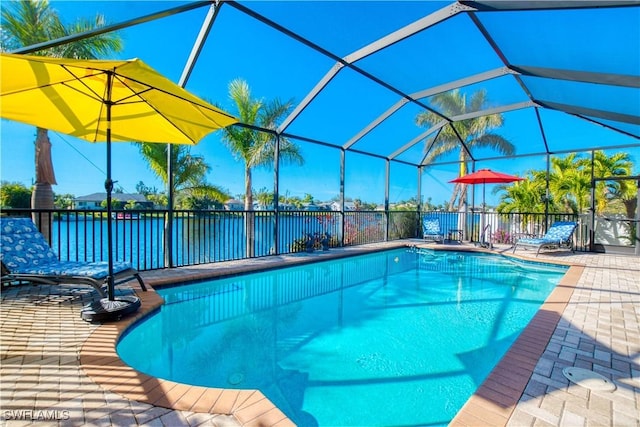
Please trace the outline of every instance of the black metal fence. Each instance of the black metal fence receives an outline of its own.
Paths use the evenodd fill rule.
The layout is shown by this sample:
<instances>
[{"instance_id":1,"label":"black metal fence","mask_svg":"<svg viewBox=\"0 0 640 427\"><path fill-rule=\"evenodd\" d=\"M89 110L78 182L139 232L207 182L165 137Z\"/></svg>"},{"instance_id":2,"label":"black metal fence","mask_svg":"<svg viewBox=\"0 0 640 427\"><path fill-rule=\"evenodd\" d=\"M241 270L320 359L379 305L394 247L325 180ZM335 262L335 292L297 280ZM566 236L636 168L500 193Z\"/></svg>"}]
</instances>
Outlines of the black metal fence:
<instances>
[{"instance_id":1,"label":"black metal fence","mask_svg":"<svg viewBox=\"0 0 640 427\"><path fill-rule=\"evenodd\" d=\"M117 210L112 213L113 251L116 260L130 262L139 270L159 269L168 266L183 266L313 250L322 250L322 239L330 247L349 246L393 240L422 237L421 217L434 215L440 219L442 231L448 238L479 242L481 230L485 230L485 237L494 243L511 243L524 235L540 235L554 222L560 220L577 220L577 216L552 214L547 218L542 214L518 214L435 212L397 211L287 211L276 213L272 211L174 211L171 226L171 238L167 239L169 213L165 210ZM106 212L98 210L53 210L5 209L1 215L32 217L49 240L52 247L62 260L85 261L102 261L107 259L107 232L108 220ZM588 250L589 234L585 224L581 224L576 233L576 250ZM170 243L171 251L165 250Z\"/></svg>"}]
</instances>

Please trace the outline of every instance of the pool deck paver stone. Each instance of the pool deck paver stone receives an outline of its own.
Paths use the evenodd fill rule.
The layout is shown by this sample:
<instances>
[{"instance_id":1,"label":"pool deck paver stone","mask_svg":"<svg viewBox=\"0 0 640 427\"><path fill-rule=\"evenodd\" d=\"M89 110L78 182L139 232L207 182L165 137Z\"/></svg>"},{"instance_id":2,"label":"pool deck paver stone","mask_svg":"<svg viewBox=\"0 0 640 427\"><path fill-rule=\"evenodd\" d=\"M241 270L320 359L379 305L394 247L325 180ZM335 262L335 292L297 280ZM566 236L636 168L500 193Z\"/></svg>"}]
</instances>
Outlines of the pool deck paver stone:
<instances>
[{"instance_id":1,"label":"pool deck paver stone","mask_svg":"<svg viewBox=\"0 0 640 427\"><path fill-rule=\"evenodd\" d=\"M87 323L80 319L79 310L95 296L93 289L75 286L20 285L2 288L0 359L0 425L15 426L74 425L209 426L229 427L246 426L292 426L291 421L260 392L216 389L183 385L146 376L126 366L115 353L115 344L120 334L135 321L163 303L154 291L143 293L133 281L121 291L141 295L143 306L135 316L116 322L99 325ZM540 254L537 260L572 264L571 269L509 351L452 422L456 426L640 426L640 261L638 257L620 255L559 252ZM273 267L403 245L408 242L392 242L320 253L271 257L201 266L144 272L143 277L151 286ZM593 391L569 382L561 371L570 365L590 369L614 381L617 387L613 392ZM533 252L517 251L517 256L533 258ZM493 252L508 251L506 247Z\"/></svg>"}]
</instances>

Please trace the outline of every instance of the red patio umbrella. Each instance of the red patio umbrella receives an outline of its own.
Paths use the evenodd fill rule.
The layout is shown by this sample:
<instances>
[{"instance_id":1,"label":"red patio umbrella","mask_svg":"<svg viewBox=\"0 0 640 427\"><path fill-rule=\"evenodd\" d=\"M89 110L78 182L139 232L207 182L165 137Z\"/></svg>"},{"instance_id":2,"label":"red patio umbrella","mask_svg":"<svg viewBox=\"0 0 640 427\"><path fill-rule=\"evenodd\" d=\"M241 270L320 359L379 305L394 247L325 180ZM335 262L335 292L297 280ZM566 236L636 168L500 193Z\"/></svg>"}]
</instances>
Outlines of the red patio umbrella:
<instances>
[{"instance_id":1,"label":"red patio umbrella","mask_svg":"<svg viewBox=\"0 0 640 427\"><path fill-rule=\"evenodd\" d=\"M484 237L484 223L485 203L486 183L509 183L523 180L525 178L493 171L489 169L481 169L477 171L455 179L448 182L451 183L461 183L474 185L477 184L483 184L483 199L482 201L483 211L481 228L482 238Z\"/></svg>"},{"instance_id":2,"label":"red patio umbrella","mask_svg":"<svg viewBox=\"0 0 640 427\"><path fill-rule=\"evenodd\" d=\"M506 183L520 181L524 179L516 176L493 171L489 169L481 169L477 171L455 179L448 182L451 183L463 183L467 184L492 183Z\"/></svg>"}]
</instances>

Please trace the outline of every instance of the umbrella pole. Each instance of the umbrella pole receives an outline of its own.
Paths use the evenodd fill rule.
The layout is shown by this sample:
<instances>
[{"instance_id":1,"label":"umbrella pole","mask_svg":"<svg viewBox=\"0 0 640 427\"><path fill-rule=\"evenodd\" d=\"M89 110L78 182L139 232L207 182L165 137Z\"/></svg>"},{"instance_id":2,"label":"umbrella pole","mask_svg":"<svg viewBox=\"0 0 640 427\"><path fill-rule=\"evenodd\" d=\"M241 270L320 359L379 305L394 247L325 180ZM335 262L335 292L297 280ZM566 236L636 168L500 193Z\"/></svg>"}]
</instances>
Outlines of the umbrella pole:
<instances>
[{"instance_id":1,"label":"umbrella pole","mask_svg":"<svg viewBox=\"0 0 640 427\"><path fill-rule=\"evenodd\" d=\"M486 197L486 184L487 183L483 182L483 190L482 209L481 230L481 243L484 247L485 242L486 244L485 237L485 217L486 201L485 203Z\"/></svg>"},{"instance_id":2,"label":"umbrella pole","mask_svg":"<svg viewBox=\"0 0 640 427\"><path fill-rule=\"evenodd\" d=\"M111 178L111 133L110 124L111 116L110 112L111 108L110 104L107 104L107 140L106 144L107 148L107 168L105 184L107 208L107 234L108 266L107 289L107 294L110 301L114 301L115 299L114 294L115 290L113 274L113 255L112 251L113 247L112 241L113 239L112 226L113 222L112 217L112 200L113 182Z\"/></svg>"},{"instance_id":3,"label":"umbrella pole","mask_svg":"<svg viewBox=\"0 0 640 427\"><path fill-rule=\"evenodd\" d=\"M135 312L141 305L139 298L135 296L121 296L116 301L113 268L112 202L112 198L113 182L111 178L111 109L112 105L111 96L111 92L113 76L113 72L107 72L107 97L104 102L106 106L106 118L107 122L106 133L106 143L107 153L106 166L107 170L105 184L107 208L107 246L108 254L107 299L103 298L85 307L81 312L81 318L87 321L109 321L118 320L125 315Z\"/></svg>"},{"instance_id":4,"label":"umbrella pole","mask_svg":"<svg viewBox=\"0 0 640 427\"><path fill-rule=\"evenodd\" d=\"M112 165L111 164L111 119L112 97L111 92L113 81L113 77L111 73L107 73L106 98L106 149L106 178L105 182L107 213L107 251L108 266L107 289L107 294L109 301L115 301L115 290L113 274L113 246L112 242L113 238L112 227L112 200L113 182L111 176Z\"/></svg>"}]
</instances>

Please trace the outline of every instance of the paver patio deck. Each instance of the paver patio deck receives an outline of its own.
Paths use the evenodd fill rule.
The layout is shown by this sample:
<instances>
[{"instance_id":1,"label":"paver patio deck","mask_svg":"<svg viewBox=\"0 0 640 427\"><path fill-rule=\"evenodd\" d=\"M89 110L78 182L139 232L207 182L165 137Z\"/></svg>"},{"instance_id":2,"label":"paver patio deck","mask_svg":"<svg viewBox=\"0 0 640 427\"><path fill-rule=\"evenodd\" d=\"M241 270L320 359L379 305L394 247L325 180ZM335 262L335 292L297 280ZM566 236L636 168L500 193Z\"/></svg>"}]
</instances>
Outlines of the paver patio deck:
<instances>
[{"instance_id":1,"label":"paver patio deck","mask_svg":"<svg viewBox=\"0 0 640 427\"><path fill-rule=\"evenodd\" d=\"M0 364L0 424L12 426L35 425L109 425L190 426L291 425L290 421L258 392L231 393L198 387L187 387L145 376L126 367L115 355L114 345L118 335L133 319L102 325L93 325L80 320L81 307L95 296L92 289L69 286L42 286L22 285L2 288ZM453 425L566 426L593 425L640 426L640 261L639 257L561 252L542 254L537 259L565 262L582 266L573 268L532 322L503 360L453 421ZM273 263L295 263L313 256L285 256L171 270L144 272L143 277L151 284L240 270L260 269ZM592 391L569 382L562 374L562 369L569 366L587 368L603 375L618 386L614 392ZM143 294L143 307L139 315L162 303L154 291ZM336 251L331 256L357 252L352 250ZM358 252L381 246L359 247ZM531 252L518 251L518 255L529 256Z\"/></svg>"}]
</instances>

